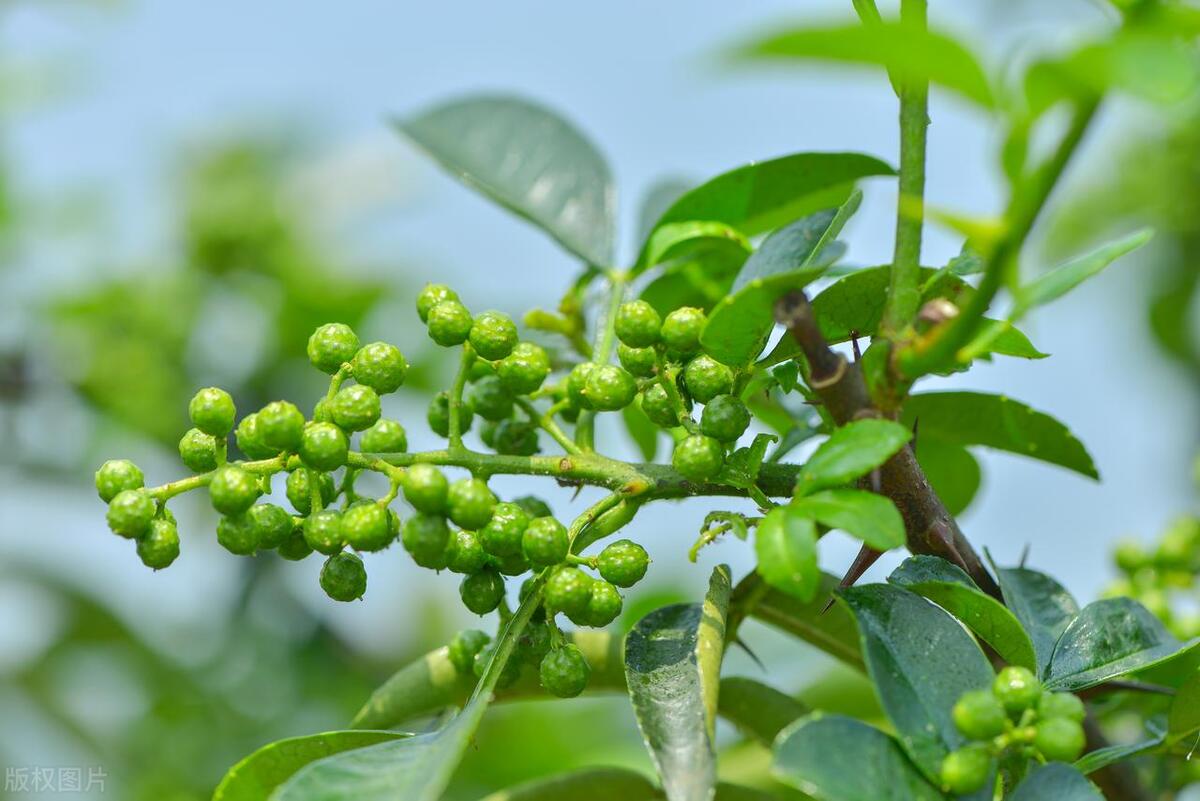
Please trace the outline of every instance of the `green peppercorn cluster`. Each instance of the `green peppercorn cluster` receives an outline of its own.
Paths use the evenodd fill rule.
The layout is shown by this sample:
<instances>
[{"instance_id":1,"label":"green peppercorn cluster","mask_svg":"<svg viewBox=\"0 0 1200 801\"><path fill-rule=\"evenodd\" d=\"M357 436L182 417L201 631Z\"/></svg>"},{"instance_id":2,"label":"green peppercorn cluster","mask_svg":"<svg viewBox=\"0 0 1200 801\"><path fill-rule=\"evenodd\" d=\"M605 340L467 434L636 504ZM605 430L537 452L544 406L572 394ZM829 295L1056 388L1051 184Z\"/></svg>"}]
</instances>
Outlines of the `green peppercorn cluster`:
<instances>
[{"instance_id":1,"label":"green peppercorn cluster","mask_svg":"<svg viewBox=\"0 0 1200 801\"><path fill-rule=\"evenodd\" d=\"M966 692L955 704L952 714L955 726L970 743L950 753L943 762L941 770L942 783L948 792L958 795L974 793L984 786L994 771L998 760L1013 758L1026 760L1072 762L1082 754L1085 744L1085 736L1082 724L1085 714L1083 702L1074 694L1046 691L1034 674L1023 667L1009 666L999 672L990 688Z\"/></svg>"},{"instance_id":2,"label":"green peppercorn cluster","mask_svg":"<svg viewBox=\"0 0 1200 801\"><path fill-rule=\"evenodd\" d=\"M1139 540L1129 539L1119 542L1114 549L1114 561L1122 576L1107 589L1105 594L1111 597L1130 597L1140 602L1164 622L1174 635L1183 640L1200 637L1200 615L1193 610L1200 604L1200 529L1200 517L1184 516L1172 522L1151 548ZM1191 608L1191 612L1182 611Z\"/></svg>"}]
</instances>

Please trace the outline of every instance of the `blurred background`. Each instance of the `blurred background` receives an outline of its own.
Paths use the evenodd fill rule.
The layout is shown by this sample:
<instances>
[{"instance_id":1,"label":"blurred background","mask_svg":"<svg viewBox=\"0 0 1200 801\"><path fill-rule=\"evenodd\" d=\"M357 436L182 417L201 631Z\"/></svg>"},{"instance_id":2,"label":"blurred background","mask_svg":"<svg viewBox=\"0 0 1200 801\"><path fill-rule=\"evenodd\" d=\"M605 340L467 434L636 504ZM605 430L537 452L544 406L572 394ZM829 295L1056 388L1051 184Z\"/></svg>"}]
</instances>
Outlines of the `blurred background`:
<instances>
[{"instance_id":1,"label":"blurred background","mask_svg":"<svg viewBox=\"0 0 1200 801\"><path fill-rule=\"evenodd\" d=\"M106 526L91 473L107 457L130 456L156 485L183 473L174 449L196 387L226 386L246 411L281 396L308 403L323 387L302 354L306 336L319 322L345 320L365 339L395 341L417 367L387 413L406 423L414 450L436 444L424 421L425 402L449 374L413 313L413 291L432 278L455 286L468 304L513 313L556 302L576 266L548 240L446 178L390 130L388 118L456 93L490 88L530 95L574 119L608 155L623 195L623 255L632 256L640 196L664 175L700 179L745 162L803 150L856 150L896 159L895 98L882 74L846 69L745 70L721 59L731 42L787 21L850 15L847 1L728 3L704 0L588 5L532 2L340 3L11 0L0 7L0 766L102 769L106 798L204 800L230 764L270 739L342 727L370 691L395 668L472 623L458 602L455 579L415 569L399 548L369 557L370 588L363 603L335 605L317 587L318 562L234 559L218 547L204 497L177 503L184 554L169 570L152 574ZM1027 324L1033 342L1054 359L998 362L941 383L1007 393L1065 421L1093 452L1103 482L1007 455L984 455L984 488L962 519L968 536L1007 563L1029 548L1029 563L1055 573L1082 599L1092 599L1112 577L1107 550L1119 536L1150 538L1196 501L1191 465L1200 441L1200 325L1196 308L1200 235L1200 108L1160 109L1126 101L1108 106L1024 268L1032 272L1092 242L1147 222L1160 231L1154 243ZM522 703L493 709L448 798L471 799L524 778L579 764L619 763L648 769L625 698L591 698L556 704ZM968 40L997 71L1034 53L1063 47L1112 22L1111 12L1091 0L963 0L931 4L934 23ZM934 93L928 192L931 204L972 214L995 213L1003 194L996 126L978 111ZM651 549L655 567L627 600L626 624L654 605L699 593L713 564L725 560L739 576L753 564L749 545L730 539L685 559L708 506L688 503L643 511L633 534ZM819 704L844 706L862 684L805 647L749 624L744 636L771 669L774 683ZM895 185L877 180L846 236L851 264L879 264L890 258ZM496 481L500 495L538 493L565 515L593 498L524 479ZM942 265L962 243L936 228L928 232L924 262ZM826 569L840 574L857 546L831 537L821 545ZM765 754L741 748L722 763L730 778L761 763ZM736 652L727 672L756 673L754 662ZM614 453L634 454L616 428L606 433ZM866 577L880 580L900 557L884 558Z\"/></svg>"}]
</instances>

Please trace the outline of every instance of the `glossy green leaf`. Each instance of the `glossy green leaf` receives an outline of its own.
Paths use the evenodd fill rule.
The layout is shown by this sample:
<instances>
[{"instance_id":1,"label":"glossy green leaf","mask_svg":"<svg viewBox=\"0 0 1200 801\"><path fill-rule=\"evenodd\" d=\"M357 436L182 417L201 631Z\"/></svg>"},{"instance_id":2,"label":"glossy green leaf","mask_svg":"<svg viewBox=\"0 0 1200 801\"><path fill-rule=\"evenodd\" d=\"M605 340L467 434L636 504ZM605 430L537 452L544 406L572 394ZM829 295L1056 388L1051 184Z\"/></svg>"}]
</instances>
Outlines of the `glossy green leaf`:
<instances>
[{"instance_id":1,"label":"glossy green leaf","mask_svg":"<svg viewBox=\"0 0 1200 801\"><path fill-rule=\"evenodd\" d=\"M820 574L817 562L817 530L813 521L790 506L779 506L769 511L757 528L755 536L755 552L757 560L757 570L767 584L802 601L808 602L814 598L819 586Z\"/></svg>"},{"instance_id":2,"label":"glossy green leaf","mask_svg":"<svg viewBox=\"0 0 1200 801\"><path fill-rule=\"evenodd\" d=\"M857 619L868 670L903 749L927 778L938 782L941 763L948 752L962 746L965 742L954 724L951 712L954 704L966 691L989 687L994 677L992 667L974 640L951 615L918 595L897 586L877 584L846 588L840 595Z\"/></svg>"},{"instance_id":3,"label":"glossy green leaf","mask_svg":"<svg viewBox=\"0 0 1200 801\"><path fill-rule=\"evenodd\" d=\"M1089 752L1073 763L1073 767L1082 774L1088 775L1111 765L1154 750L1160 747L1164 743L1164 739L1161 735L1154 738L1130 744L1121 744L1109 746Z\"/></svg>"},{"instance_id":4,"label":"glossy green leaf","mask_svg":"<svg viewBox=\"0 0 1200 801\"><path fill-rule=\"evenodd\" d=\"M939 441L935 439L919 436L915 448L915 455L928 481L951 514L957 516L967 509L977 494L982 480L980 465L973 455L964 447Z\"/></svg>"},{"instance_id":5,"label":"glossy green leaf","mask_svg":"<svg viewBox=\"0 0 1200 801\"><path fill-rule=\"evenodd\" d=\"M773 742L780 731L811 711L806 705L791 696L763 683L745 677L726 677L720 681L719 707L721 716L732 723L743 733L768 746Z\"/></svg>"},{"instance_id":6,"label":"glossy green leaf","mask_svg":"<svg viewBox=\"0 0 1200 801\"><path fill-rule=\"evenodd\" d=\"M878 419L865 419L850 423L835 430L825 442L820 445L801 469L797 482L797 494L810 494L819 490L848 484L881 465L900 450L912 438L909 427L888 420Z\"/></svg>"},{"instance_id":7,"label":"glossy green leaf","mask_svg":"<svg viewBox=\"0 0 1200 801\"><path fill-rule=\"evenodd\" d=\"M670 260L687 256L689 252L699 247L718 248L729 251L728 260L744 259L754 250L745 235L730 225L716 221L702 221L691 220L663 224L655 229L647 241L641 259L632 271L635 275L647 268Z\"/></svg>"},{"instance_id":8,"label":"glossy green leaf","mask_svg":"<svg viewBox=\"0 0 1200 801\"><path fill-rule=\"evenodd\" d=\"M1012 319L1018 319L1032 309L1056 300L1089 278L1097 274L1116 260L1148 242L1153 233L1148 229L1142 229L1056 267L1022 287L1016 294L1016 301L1010 315Z\"/></svg>"},{"instance_id":9,"label":"glossy green leaf","mask_svg":"<svg viewBox=\"0 0 1200 801\"><path fill-rule=\"evenodd\" d=\"M939 557L919 555L908 558L887 578L890 583L906 588L932 601L956 617L982 640L994 649L1008 663L1036 670L1037 664L1033 644L1018 620L1008 608L981 590L961 568Z\"/></svg>"},{"instance_id":10,"label":"glossy green leaf","mask_svg":"<svg viewBox=\"0 0 1200 801\"><path fill-rule=\"evenodd\" d=\"M410 735L389 731L352 730L329 732L281 740L262 747L239 762L225 775L214 793L213 801L262 801L300 769L308 764L337 753L361 748L383 742L403 739Z\"/></svg>"},{"instance_id":11,"label":"glossy green leaf","mask_svg":"<svg viewBox=\"0 0 1200 801\"><path fill-rule=\"evenodd\" d=\"M865 670L857 624L853 616L844 605L838 604L825 609L839 585L838 579L827 573L820 573L818 589L811 601L803 602L792 596L776 590L767 590L752 607L752 616L808 643L839 660L859 670Z\"/></svg>"},{"instance_id":12,"label":"glossy green leaf","mask_svg":"<svg viewBox=\"0 0 1200 801\"><path fill-rule=\"evenodd\" d=\"M1161 622L1141 604L1129 598L1111 598L1090 603L1066 628L1056 644L1047 673L1046 687L1056 690L1077 691L1154 666L1183 655L1190 649L1200 645L1200 638L1185 646L1172 636Z\"/></svg>"},{"instance_id":13,"label":"glossy green leaf","mask_svg":"<svg viewBox=\"0 0 1200 801\"><path fill-rule=\"evenodd\" d=\"M1172 703L1168 718L1167 738L1172 742L1176 742L1193 737L1200 731L1200 671L1198 671L1178 689Z\"/></svg>"},{"instance_id":14,"label":"glossy green leaf","mask_svg":"<svg viewBox=\"0 0 1200 801\"><path fill-rule=\"evenodd\" d=\"M1034 769L1007 799L1011 801L1097 801L1105 801L1104 796L1076 769L1063 763L1052 762Z\"/></svg>"},{"instance_id":15,"label":"glossy green leaf","mask_svg":"<svg viewBox=\"0 0 1200 801\"><path fill-rule=\"evenodd\" d=\"M1005 603L1021 623L1032 641L1037 659L1038 675L1044 679L1056 644L1059 638L1079 612L1079 606L1069 592L1050 576L1025 567L999 568L993 564Z\"/></svg>"},{"instance_id":16,"label":"glossy green leaf","mask_svg":"<svg viewBox=\"0 0 1200 801\"><path fill-rule=\"evenodd\" d=\"M692 306L709 311L727 295L745 258L732 258L736 255L728 248L705 248L691 253L689 258L670 264L642 290L640 298L651 304L664 318L671 311L682 306Z\"/></svg>"},{"instance_id":17,"label":"glossy green leaf","mask_svg":"<svg viewBox=\"0 0 1200 801\"><path fill-rule=\"evenodd\" d=\"M1005 396L963 391L949 391L914 394L905 402L900 422L910 426L919 418L920 438L932 438L946 443L964 446L984 446L1017 454L1064 467L1097 480L1099 475L1091 457L1081 442L1058 420Z\"/></svg>"},{"instance_id":18,"label":"glossy green leaf","mask_svg":"<svg viewBox=\"0 0 1200 801\"><path fill-rule=\"evenodd\" d=\"M661 607L642 618L626 638L625 659L627 686L638 724L669 801L711 801L716 783L715 726L719 689L719 675L731 586L729 567L722 565L714 569L704 602Z\"/></svg>"},{"instance_id":19,"label":"glossy green leaf","mask_svg":"<svg viewBox=\"0 0 1200 801\"><path fill-rule=\"evenodd\" d=\"M816 60L880 66L886 68L896 81L903 83L926 81L945 87L985 107L993 106L994 100L987 78L976 60L966 48L946 35L899 23L886 21L871 25L841 25L799 28L774 34L743 49L744 56L754 58Z\"/></svg>"},{"instance_id":20,"label":"glossy green leaf","mask_svg":"<svg viewBox=\"0 0 1200 801\"><path fill-rule=\"evenodd\" d=\"M492 95L475 95L451 101L397 122L398 129L455 177L542 229L568 250L590 264L603 267L612 266L615 229L616 199L609 167L597 149L576 128L550 110L521 98Z\"/></svg>"},{"instance_id":21,"label":"glossy green leaf","mask_svg":"<svg viewBox=\"0 0 1200 801\"><path fill-rule=\"evenodd\" d=\"M791 506L801 514L810 517L828 528L841 530L859 539L876 550L885 551L904 546L906 537L903 519L891 500L881 495L858 489L833 489L813 493L792 502Z\"/></svg>"},{"instance_id":22,"label":"glossy green leaf","mask_svg":"<svg viewBox=\"0 0 1200 801\"><path fill-rule=\"evenodd\" d=\"M940 801L944 796L926 780L891 737L860 721L844 716L817 713L798 722L781 733L774 746L773 774L781 781L804 792L818 801L878 801L885 798L889 801Z\"/></svg>"},{"instance_id":23,"label":"glossy green leaf","mask_svg":"<svg viewBox=\"0 0 1200 801\"><path fill-rule=\"evenodd\" d=\"M574 801L660 801L665 796L651 781L641 774L628 769L611 767L585 768L585 769L533 780L489 795L481 801L563 801L567 799Z\"/></svg>"}]
</instances>

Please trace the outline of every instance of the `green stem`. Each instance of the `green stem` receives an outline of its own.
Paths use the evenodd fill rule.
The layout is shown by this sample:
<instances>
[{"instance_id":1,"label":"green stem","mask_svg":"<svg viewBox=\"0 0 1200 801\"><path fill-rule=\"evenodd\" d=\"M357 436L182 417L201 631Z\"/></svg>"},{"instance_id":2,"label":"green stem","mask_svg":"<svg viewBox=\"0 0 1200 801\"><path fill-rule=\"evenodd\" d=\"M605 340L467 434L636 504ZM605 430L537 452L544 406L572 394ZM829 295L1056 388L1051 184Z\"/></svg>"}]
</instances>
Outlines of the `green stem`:
<instances>
[{"instance_id":1,"label":"green stem","mask_svg":"<svg viewBox=\"0 0 1200 801\"><path fill-rule=\"evenodd\" d=\"M543 414L539 412L532 402L525 398L517 397L516 402L526 413L532 421L545 431L568 453L573 455L582 453L581 449L566 435L553 419L555 414L568 406L570 401L562 401L553 405Z\"/></svg>"},{"instance_id":2,"label":"green stem","mask_svg":"<svg viewBox=\"0 0 1200 801\"><path fill-rule=\"evenodd\" d=\"M448 402L449 419L448 430L449 449L458 450L463 448L460 414L463 402L462 397L469 370L476 357L470 343L464 343L458 371L450 391Z\"/></svg>"},{"instance_id":3,"label":"green stem","mask_svg":"<svg viewBox=\"0 0 1200 801\"><path fill-rule=\"evenodd\" d=\"M668 365L662 348L657 348L656 353L656 379L666 392L669 401L680 425L690 433L696 433L698 428L686 406L675 382L675 372Z\"/></svg>"},{"instance_id":4,"label":"green stem","mask_svg":"<svg viewBox=\"0 0 1200 801\"><path fill-rule=\"evenodd\" d=\"M568 539L571 545L572 553L575 549L576 542L582 532L605 512L615 507L626 497L626 493L620 492L613 492L590 506L575 519L568 530Z\"/></svg>"},{"instance_id":5,"label":"green stem","mask_svg":"<svg viewBox=\"0 0 1200 801\"><path fill-rule=\"evenodd\" d=\"M615 320L618 309L623 301L628 277L624 271L609 269L606 273L609 283L609 301L603 317L598 324L595 343L590 360L595 364L601 365L609 363L615 344ZM595 412L591 410L582 410L575 428L575 441L582 450L594 451L594 434Z\"/></svg>"}]
</instances>

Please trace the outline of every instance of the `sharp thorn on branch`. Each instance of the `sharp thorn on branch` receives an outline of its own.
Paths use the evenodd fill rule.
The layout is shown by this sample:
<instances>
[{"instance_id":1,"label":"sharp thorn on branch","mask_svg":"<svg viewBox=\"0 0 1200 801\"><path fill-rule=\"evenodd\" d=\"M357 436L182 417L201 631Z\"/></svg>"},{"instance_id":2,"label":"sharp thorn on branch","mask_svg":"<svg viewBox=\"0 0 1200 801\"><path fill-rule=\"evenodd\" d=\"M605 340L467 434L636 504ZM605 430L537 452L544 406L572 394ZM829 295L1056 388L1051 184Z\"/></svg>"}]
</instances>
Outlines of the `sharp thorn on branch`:
<instances>
[{"instance_id":1,"label":"sharp thorn on branch","mask_svg":"<svg viewBox=\"0 0 1200 801\"><path fill-rule=\"evenodd\" d=\"M740 647L762 671L766 672L766 669L765 665L752 649L747 645L743 639L739 636L734 640L734 644Z\"/></svg>"},{"instance_id":2,"label":"sharp thorn on branch","mask_svg":"<svg viewBox=\"0 0 1200 801\"><path fill-rule=\"evenodd\" d=\"M859 333L856 329L850 331L851 342L855 363L860 362L862 358L859 341Z\"/></svg>"}]
</instances>

